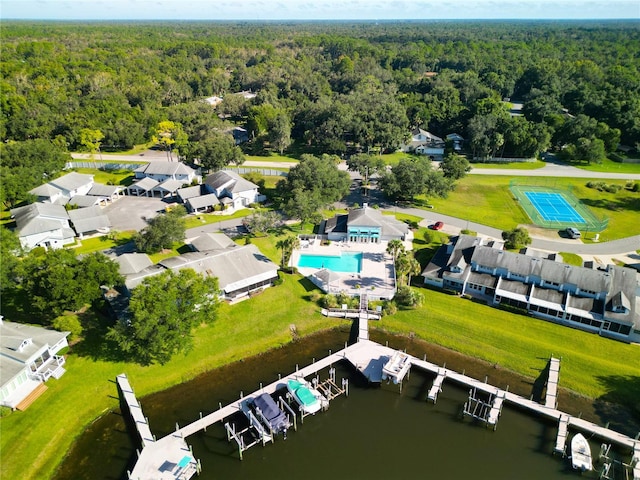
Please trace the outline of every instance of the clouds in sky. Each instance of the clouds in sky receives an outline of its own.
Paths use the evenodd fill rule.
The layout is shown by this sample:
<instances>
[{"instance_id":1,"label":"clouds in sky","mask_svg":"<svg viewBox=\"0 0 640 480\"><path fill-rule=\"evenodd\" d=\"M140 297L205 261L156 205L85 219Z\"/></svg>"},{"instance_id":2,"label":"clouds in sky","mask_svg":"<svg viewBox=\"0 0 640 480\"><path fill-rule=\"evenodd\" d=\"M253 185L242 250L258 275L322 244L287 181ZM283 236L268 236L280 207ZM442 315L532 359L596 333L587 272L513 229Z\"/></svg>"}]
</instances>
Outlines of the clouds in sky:
<instances>
[{"instance_id":1,"label":"clouds in sky","mask_svg":"<svg viewBox=\"0 0 640 480\"><path fill-rule=\"evenodd\" d=\"M345 20L424 19L603 19L611 18L640 19L640 0L634 0L508 0L504 1L492 0L389 0L250 0L246 1L226 0L0 0L0 18L49 19L80 20L84 19L153 20L168 19L185 20Z\"/></svg>"}]
</instances>

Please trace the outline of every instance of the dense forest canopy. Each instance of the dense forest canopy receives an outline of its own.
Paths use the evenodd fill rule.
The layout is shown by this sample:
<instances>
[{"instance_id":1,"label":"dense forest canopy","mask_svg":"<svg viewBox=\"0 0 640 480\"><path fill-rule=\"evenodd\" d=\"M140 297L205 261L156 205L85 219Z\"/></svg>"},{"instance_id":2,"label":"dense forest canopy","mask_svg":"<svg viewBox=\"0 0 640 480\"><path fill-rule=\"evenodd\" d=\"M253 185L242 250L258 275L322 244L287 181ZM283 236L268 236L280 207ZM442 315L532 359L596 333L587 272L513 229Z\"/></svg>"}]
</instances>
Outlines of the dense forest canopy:
<instances>
[{"instance_id":1,"label":"dense forest canopy","mask_svg":"<svg viewBox=\"0 0 640 480\"><path fill-rule=\"evenodd\" d=\"M83 148L81 131L100 131L102 150L123 150L152 140L161 121L179 122L191 143L206 141L208 135L241 123L250 130L252 149L269 145L282 152L295 142L311 153L344 154L352 144L364 151L393 149L405 142L410 128L421 127L443 137L453 131L467 137L475 156L531 156L549 147L564 148L570 140L586 139L570 152L594 149L610 151L620 142L635 148L640 142L640 22L438 22L350 23L346 22L264 23L55 23L2 22L0 138L5 142L44 139L74 150ZM250 90L259 94L252 102L228 101L216 110L200 101L206 97ZM503 98L522 101L524 117L509 117ZM200 152L198 145L184 145L182 152Z\"/></svg>"}]
</instances>

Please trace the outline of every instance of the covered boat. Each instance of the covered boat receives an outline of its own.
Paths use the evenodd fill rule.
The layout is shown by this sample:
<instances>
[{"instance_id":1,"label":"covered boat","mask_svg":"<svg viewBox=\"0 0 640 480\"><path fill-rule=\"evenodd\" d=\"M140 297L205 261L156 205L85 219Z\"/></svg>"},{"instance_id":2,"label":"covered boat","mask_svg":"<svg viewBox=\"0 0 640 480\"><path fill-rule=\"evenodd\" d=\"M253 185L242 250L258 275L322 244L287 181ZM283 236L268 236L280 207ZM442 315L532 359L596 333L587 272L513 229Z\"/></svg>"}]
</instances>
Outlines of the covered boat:
<instances>
[{"instance_id":1,"label":"covered boat","mask_svg":"<svg viewBox=\"0 0 640 480\"><path fill-rule=\"evenodd\" d=\"M254 398L253 405L254 410L258 413L258 417L267 423L271 430L276 434L281 433L286 437L286 433L291 424L287 415L278 406L269 393L263 393Z\"/></svg>"},{"instance_id":2,"label":"covered boat","mask_svg":"<svg viewBox=\"0 0 640 480\"><path fill-rule=\"evenodd\" d=\"M571 460L573 469L584 471L589 471L593 470L591 452L588 442L581 433L577 433L572 439L571 444Z\"/></svg>"},{"instance_id":3,"label":"covered boat","mask_svg":"<svg viewBox=\"0 0 640 480\"><path fill-rule=\"evenodd\" d=\"M315 413L328 404L328 402L323 395L311 386L307 381L302 378L288 380L287 385L288 390L292 396L300 406L301 409L304 413L311 414Z\"/></svg>"}]
</instances>

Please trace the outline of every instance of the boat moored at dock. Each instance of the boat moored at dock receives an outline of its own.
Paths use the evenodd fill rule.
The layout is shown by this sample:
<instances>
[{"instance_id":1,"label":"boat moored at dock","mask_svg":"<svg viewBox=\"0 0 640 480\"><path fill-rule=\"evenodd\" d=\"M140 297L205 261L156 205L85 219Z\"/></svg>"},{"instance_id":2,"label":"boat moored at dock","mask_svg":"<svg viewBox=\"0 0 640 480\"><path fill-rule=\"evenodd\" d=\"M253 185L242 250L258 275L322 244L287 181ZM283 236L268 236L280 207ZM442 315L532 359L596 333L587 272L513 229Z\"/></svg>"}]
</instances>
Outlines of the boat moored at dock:
<instances>
[{"instance_id":1,"label":"boat moored at dock","mask_svg":"<svg viewBox=\"0 0 640 480\"><path fill-rule=\"evenodd\" d=\"M573 469L583 471L589 471L593 470L591 451L587 440L581 433L577 433L571 440L571 461Z\"/></svg>"},{"instance_id":2,"label":"boat moored at dock","mask_svg":"<svg viewBox=\"0 0 640 480\"><path fill-rule=\"evenodd\" d=\"M385 380L390 379L396 384L401 383L411 366L410 356L403 351L397 350L391 357L383 367L382 372L382 379Z\"/></svg>"},{"instance_id":3,"label":"boat moored at dock","mask_svg":"<svg viewBox=\"0 0 640 480\"><path fill-rule=\"evenodd\" d=\"M328 406L328 400L316 389L303 378L301 376L287 381L287 388L290 394L300 407L300 410L307 414L313 414Z\"/></svg>"},{"instance_id":4,"label":"boat moored at dock","mask_svg":"<svg viewBox=\"0 0 640 480\"><path fill-rule=\"evenodd\" d=\"M280 409L269 393L263 393L254 398L252 403L252 407L258 418L262 420L271 431L275 434L282 434L286 439L287 431L291 426L291 423L286 413Z\"/></svg>"}]
</instances>

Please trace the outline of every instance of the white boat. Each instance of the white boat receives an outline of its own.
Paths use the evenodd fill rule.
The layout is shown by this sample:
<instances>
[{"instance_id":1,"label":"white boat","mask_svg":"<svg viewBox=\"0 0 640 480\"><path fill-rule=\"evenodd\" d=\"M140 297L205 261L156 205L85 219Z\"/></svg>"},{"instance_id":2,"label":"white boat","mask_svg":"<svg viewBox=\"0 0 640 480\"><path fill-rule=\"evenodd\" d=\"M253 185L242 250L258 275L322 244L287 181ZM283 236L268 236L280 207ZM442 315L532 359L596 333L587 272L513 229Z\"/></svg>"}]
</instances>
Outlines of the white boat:
<instances>
[{"instance_id":1,"label":"white boat","mask_svg":"<svg viewBox=\"0 0 640 480\"><path fill-rule=\"evenodd\" d=\"M396 351L385 364L382 371L382 380L392 379L395 384L401 382L409 370L411 365L409 355L401 351Z\"/></svg>"},{"instance_id":2,"label":"white boat","mask_svg":"<svg viewBox=\"0 0 640 480\"><path fill-rule=\"evenodd\" d=\"M328 405L328 401L319 391L314 388L302 377L298 377L287 381L287 389L291 395L299 405L302 411L307 414L313 414L317 412Z\"/></svg>"},{"instance_id":3,"label":"white boat","mask_svg":"<svg viewBox=\"0 0 640 480\"><path fill-rule=\"evenodd\" d=\"M578 433L573 436L571 443L571 460L573 469L584 471L589 471L593 470L592 460L590 447L587 440L585 438L581 433Z\"/></svg>"}]
</instances>

